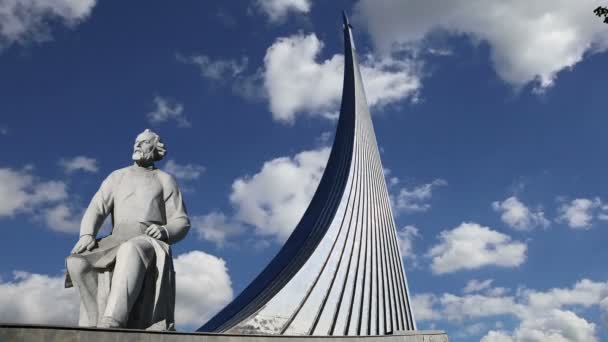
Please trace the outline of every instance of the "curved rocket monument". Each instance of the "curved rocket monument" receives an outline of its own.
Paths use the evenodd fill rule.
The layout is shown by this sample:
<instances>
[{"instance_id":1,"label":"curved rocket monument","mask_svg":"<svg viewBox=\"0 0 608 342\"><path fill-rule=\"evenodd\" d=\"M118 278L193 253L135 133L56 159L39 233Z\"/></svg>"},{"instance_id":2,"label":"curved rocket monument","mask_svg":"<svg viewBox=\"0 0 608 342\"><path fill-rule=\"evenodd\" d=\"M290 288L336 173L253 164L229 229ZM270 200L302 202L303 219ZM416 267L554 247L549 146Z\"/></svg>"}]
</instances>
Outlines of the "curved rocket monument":
<instances>
[{"instance_id":1,"label":"curved rocket monument","mask_svg":"<svg viewBox=\"0 0 608 342\"><path fill-rule=\"evenodd\" d=\"M325 171L309 206L295 229L283 247L268 265L239 296L202 327L198 331L246 334L307 335L385 335L401 330L416 330L416 325L412 311L408 288L397 240L395 226L375 135L366 99L349 22L344 15L345 62L342 101L335 139Z\"/></svg>"}]
</instances>

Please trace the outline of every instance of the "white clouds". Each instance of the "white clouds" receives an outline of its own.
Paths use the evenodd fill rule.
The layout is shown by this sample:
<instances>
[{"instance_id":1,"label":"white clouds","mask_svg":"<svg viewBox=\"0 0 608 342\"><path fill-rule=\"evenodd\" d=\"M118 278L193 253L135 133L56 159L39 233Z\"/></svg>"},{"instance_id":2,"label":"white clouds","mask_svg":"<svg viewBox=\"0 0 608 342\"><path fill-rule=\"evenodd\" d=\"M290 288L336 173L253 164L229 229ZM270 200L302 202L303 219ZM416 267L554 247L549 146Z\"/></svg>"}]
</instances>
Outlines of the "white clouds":
<instances>
[{"instance_id":1,"label":"white clouds","mask_svg":"<svg viewBox=\"0 0 608 342\"><path fill-rule=\"evenodd\" d=\"M516 197L513 196L506 199L502 202L498 201L492 203L493 209L501 214L501 220L509 226L518 230L530 230L536 227L547 228L551 223L544 217L544 212L540 210L536 211L532 211Z\"/></svg>"},{"instance_id":2,"label":"white clouds","mask_svg":"<svg viewBox=\"0 0 608 342\"><path fill-rule=\"evenodd\" d=\"M416 319L421 321L436 320L441 318L441 314L436 310L433 307L437 301L436 297L431 294L425 293L412 296L412 306Z\"/></svg>"},{"instance_id":3,"label":"white clouds","mask_svg":"<svg viewBox=\"0 0 608 342\"><path fill-rule=\"evenodd\" d=\"M595 324L589 322L573 313L575 312L564 310L552 310L546 313L524 319L512 335L504 332L491 331L481 339L482 342L519 342L542 342L546 341L565 342L592 342L597 341Z\"/></svg>"},{"instance_id":4,"label":"white clouds","mask_svg":"<svg viewBox=\"0 0 608 342\"><path fill-rule=\"evenodd\" d=\"M257 0L256 5L259 10L267 15L270 22L275 22L273 23L281 22L285 20L289 12L300 13L309 13L311 8L311 0Z\"/></svg>"},{"instance_id":5,"label":"white clouds","mask_svg":"<svg viewBox=\"0 0 608 342\"><path fill-rule=\"evenodd\" d=\"M53 207L42 210L42 219L46 222L47 226L53 230L68 233L75 233L79 232L80 226L80 215L75 215L74 210L64 203L61 203Z\"/></svg>"},{"instance_id":6,"label":"white clouds","mask_svg":"<svg viewBox=\"0 0 608 342\"><path fill-rule=\"evenodd\" d=\"M398 192L397 196L393 198L394 206L396 211L409 213L416 212L423 212L430 209L430 204L425 202L432 198L433 190L438 187L447 185L446 181L442 179L436 179L429 183L420 185L410 189L404 187Z\"/></svg>"},{"instance_id":7,"label":"white clouds","mask_svg":"<svg viewBox=\"0 0 608 342\"><path fill-rule=\"evenodd\" d=\"M188 326L197 327L205 322L232 300L233 294L230 277L224 260L200 251L193 251L179 255L174 261L176 276L176 306L175 319L178 326Z\"/></svg>"},{"instance_id":8,"label":"white clouds","mask_svg":"<svg viewBox=\"0 0 608 342\"><path fill-rule=\"evenodd\" d=\"M604 298L608 296L608 283L598 283L587 279L583 279L575 284L572 288L563 289L559 288L552 289L544 292L531 290L522 291L522 295L524 296L529 304L537 310L544 311L554 308L560 308L566 305L580 305L586 307L597 304Z\"/></svg>"},{"instance_id":9,"label":"white clouds","mask_svg":"<svg viewBox=\"0 0 608 342\"><path fill-rule=\"evenodd\" d=\"M73 208L67 204L68 196L66 183L61 181L43 181L32 174L31 168L27 168L22 170L15 170L8 168L0 168L0 219L4 216L12 216L23 213L30 214L32 219L44 222L49 228L55 231L67 233L78 232L80 222L79 217L75 215Z\"/></svg>"},{"instance_id":10,"label":"white clouds","mask_svg":"<svg viewBox=\"0 0 608 342\"><path fill-rule=\"evenodd\" d=\"M70 159L65 158L60 160L59 164L63 168L66 173L70 174L76 171L80 170L86 172L96 173L98 170L98 163L96 159L84 156L77 156Z\"/></svg>"},{"instance_id":11,"label":"white clouds","mask_svg":"<svg viewBox=\"0 0 608 342\"><path fill-rule=\"evenodd\" d=\"M512 316L520 321L512 332L495 330L486 333L481 341L493 342L510 341L514 342L545 341L597 341L595 324L579 316L582 308L592 308L598 306L602 309L608 294L608 282L594 282L588 279L584 279L579 281L570 288L555 288L544 291L522 288L518 289L516 296L504 296L505 291L493 291L493 288L487 287L488 293L501 293L496 295L475 293L462 296L445 293L440 296L427 293L419 295L413 298L421 298L414 303L422 303L423 315L416 317L420 320L445 320L460 323L477 319L504 316Z\"/></svg>"},{"instance_id":12,"label":"white clouds","mask_svg":"<svg viewBox=\"0 0 608 342\"><path fill-rule=\"evenodd\" d=\"M271 237L282 243L287 239L301 218L317 188L329 157L330 148L324 147L318 149L301 152L292 157L281 157L265 162L260 171L253 175L238 178L233 182L230 200L234 210L234 214L230 216L217 211L201 216L196 216L193 220L193 226L198 232L201 238L214 242L220 247L224 246L228 241L230 236L238 235L244 232L247 226L252 226L256 235L263 237Z\"/></svg>"},{"instance_id":13,"label":"white clouds","mask_svg":"<svg viewBox=\"0 0 608 342\"><path fill-rule=\"evenodd\" d=\"M418 229L412 225L408 225L403 228L398 230L397 231L397 237L400 251L403 258L410 259L414 259L415 255L413 251L413 241L415 238L420 236Z\"/></svg>"},{"instance_id":14,"label":"white clouds","mask_svg":"<svg viewBox=\"0 0 608 342\"><path fill-rule=\"evenodd\" d=\"M15 271L13 280L5 282L0 281L0 322L76 325L78 321L79 305L79 295L75 288L64 289L64 275L54 277L41 274L36 274L20 271ZM200 251L192 251L175 257L174 264L176 275L176 323L180 326L198 327L228 303L233 297L230 277L224 260Z\"/></svg>"},{"instance_id":15,"label":"white clouds","mask_svg":"<svg viewBox=\"0 0 608 342\"><path fill-rule=\"evenodd\" d=\"M38 42L51 39L50 27L49 22L58 21L67 26L74 26L87 18L90 14L96 2L95 0L30 0L26 1L18 0L4 0L0 2L0 48L5 47L14 43L23 44L31 41Z\"/></svg>"},{"instance_id":16,"label":"white clouds","mask_svg":"<svg viewBox=\"0 0 608 342\"><path fill-rule=\"evenodd\" d=\"M243 71L247 68L248 60L246 57L242 57L240 61L231 59L227 60L217 59L219 60L214 60L205 55L195 55L188 57L178 54L176 57L178 61L190 64L196 65L199 69L201 76L210 80L217 81L222 81L233 78L243 73Z\"/></svg>"},{"instance_id":17,"label":"white clouds","mask_svg":"<svg viewBox=\"0 0 608 342\"><path fill-rule=\"evenodd\" d=\"M240 222L228 217L224 213L218 212L212 212L203 216L195 216L191 217L192 226L198 234L200 238L214 243L220 248L224 247L226 243L231 236L239 235L245 231L245 227Z\"/></svg>"},{"instance_id":18,"label":"white clouds","mask_svg":"<svg viewBox=\"0 0 608 342\"><path fill-rule=\"evenodd\" d=\"M463 290L464 293L467 293L478 292L482 290L490 288L491 285L493 281L492 279L488 279L483 281L480 281L476 279L471 279L467 284Z\"/></svg>"},{"instance_id":19,"label":"white clouds","mask_svg":"<svg viewBox=\"0 0 608 342\"><path fill-rule=\"evenodd\" d=\"M216 85L220 85L231 84L232 91L236 94L248 100L259 100L267 98L263 85L262 68L251 74L245 72L249 63L247 57L241 57L240 61L235 59L214 59L205 55L200 55L184 56L178 53L176 57L178 61L197 66L201 76Z\"/></svg>"},{"instance_id":20,"label":"white clouds","mask_svg":"<svg viewBox=\"0 0 608 342\"><path fill-rule=\"evenodd\" d=\"M279 121L294 122L296 112L309 112L326 113L335 110L339 104L341 90L343 67L343 56L335 55L331 58L320 63L315 60L322 48L323 44L314 34L306 35L299 34L294 36L280 38L268 49L264 60L265 64L264 84L269 96L270 108L274 118Z\"/></svg>"},{"instance_id":21,"label":"white clouds","mask_svg":"<svg viewBox=\"0 0 608 342\"><path fill-rule=\"evenodd\" d=\"M293 157L280 157L264 163L263 167L257 174L237 179L233 184L230 199L236 210L236 218L240 221L254 226L256 233L265 236L274 236L280 241L286 240L293 230L307 207L317 187L326 165L330 151L329 147L320 149L301 152Z\"/></svg>"},{"instance_id":22,"label":"white clouds","mask_svg":"<svg viewBox=\"0 0 608 342\"><path fill-rule=\"evenodd\" d=\"M40 206L60 201L67 198L66 184L58 181L41 181L34 177L29 170L15 170L8 168L0 168L0 217L5 216L12 216L17 213L30 211Z\"/></svg>"},{"instance_id":23,"label":"white clouds","mask_svg":"<svg viewBox=\"0 0 608 342\"><path fill-rule=\"evenodd\" d=\"M237 94L249 100L267 99L274 120L285 123L293 123L298 115L304 114L321 116L331 119L336 119L341 98L344 63L344 56L338 53L323 61L317 61L323 47L323 42L313 33L307 35L300 33L291 36L278 38L267 50L264 59L264 66L251 74L245 74L248 59L243 57L240 62L232 59L214 60L204 55L187 57L176 55L179 61L198 66L203 77L212 81L232 84L232 90ZM411 60L400 61L389 57L377 58L371 55L364 55L360 67L365 87L368 104L380 108L388 104L410 98L413 102L417 101L418 91L421 86L419 75L419 63Z\"/></svg>"},{"instance_id":24,"label":"white clouds","mask_svg":"<svg viewBox=\"0 0 608 342\"><path fill-rule=\"evenodd\" d=\"M321 63L316 60L323 46L322 42L313 34L306 35L299 34L288 37L279 38L267 51L265 56L264 85L268 96L270 108L275 120L291 123L295 120L296 114L305 113L330 117L337 111L341 97L344 62L343 55L336 54ZM369 105L383 105L414 96L420 85L419 79L414 73L414 65L407 62L399 62L389 58L377 59L368 56L362 62L361 69L366 87Z\"/></svg>"},{"instance_id":25,"label":"white clouds","mask_svg":"<svg viewBox=\"0 0 608 342\"><path fill-rule=\"evenodd\" d=\"M186 119L183 113L184 108L182 104L173 101L169 99L158 96L155 96L154 100L155 106L155 110L146 114L147 117L151 124L156 124L171 120L176 121L178 127L191 127L191 123Z\"/></svg>"},{"instance_id":26,"label":"white clouds","mask_svg":"<svg viewBox=\"0 0 608 342\"><path fill-rule=\"evenodd\" d=\"M396 51L419 44L427 37L429 33L440 31L455 35L465 35L474 42L483 41L489 44L492 63L499 77L517 87L533 82L539 90L549 87L554 83L557 73L573 67L582 60L585 54L608 50L608 34L601 22L595 21L589 16L590 8L594 8L594 2L590 0L580 2L567 0L551 1L545 0L532 3L525 0L501 1L467 0L445 1L440 0L410 1L392 1L360 0L356 7L357 18L366 25L377 48L383 51Z\"/></svg>"},{"instance_id":27,"label":"white clouds","mask_svg":"<svg viewBox=\"0 0 608 342\"><path fill-rule=\"evenodd\" d=\"M582 198L573 199L570 203L563 203L558 210L559 214L558 220L561 222L566 222L570 228L577 229L590 229L596 212L601 206L601 200L597 197L592 199ZM605 214L601 213L599 218L602 219Z\"/></svg>"},{"instance_id":28,"label":"white clouds","mask_svg":"<svg viewBox=\"0 0 608 342\"><path fill-rule=\"evenodd\" d=\"M73 288L69 289L64 289L64 276L54 277L15 270L13 280L5 282L0 281L0 317L0 321L4 322L23 323L48 324L76 325L78 321L79 304L77 291Z\"/></svg>"},{"instance_id":29,"label":"white clouds","mask_svg":"<svg viewBox=\"0 0 608 342\"><path fill-rule=\"evenodd\" d=\"M506 333L502 331L491 331L483 337L480 341L481 342L514 342L513 338L509 335Z\"/></svg>"},{"instance_id":30,"label":"white clouds","mask_svg":"<svg viewBox=\"0 0 608 342\"><path fill-rule=\"evenodd\" d=\"M432 257L432 271L437 274L453 272L464 269L476 269L485 266L515 267L520 265L525 261L527 247L525 243L514 241L508 236L475 223L465 223L449 231L442 231L439 237L440 242L428 251L427 256Z\"/></svg>"},{"instance_id":31,"label":"white clouds","mask_svg":"<svg viewBox=\"0 0 608 342\"><path fill-rule=\"evenodd\" d=\"M491 296L479 294L472 294L461 296L445 293L437 300L441 307L441 315L447 319L453 321L462 321L466 319L504 315L518 313L521 311L520 303L516 303L515 298L507 296L503 297L497 296Z\"/></svg>"},{"instance_id":32,"label":"white clouds","mask_svg":"<svg viewBox=\"0 0 608 342\"><path fill-rule=\"evenodd\" d=\"M182 180L195 180L200 178L201 174L205 171L205 167L201 165L189 163L187 164L179 164L172 159L171 159L166 162L164 169L165 171L171 174L176 178Z\"/></svg>"}]
</instances>

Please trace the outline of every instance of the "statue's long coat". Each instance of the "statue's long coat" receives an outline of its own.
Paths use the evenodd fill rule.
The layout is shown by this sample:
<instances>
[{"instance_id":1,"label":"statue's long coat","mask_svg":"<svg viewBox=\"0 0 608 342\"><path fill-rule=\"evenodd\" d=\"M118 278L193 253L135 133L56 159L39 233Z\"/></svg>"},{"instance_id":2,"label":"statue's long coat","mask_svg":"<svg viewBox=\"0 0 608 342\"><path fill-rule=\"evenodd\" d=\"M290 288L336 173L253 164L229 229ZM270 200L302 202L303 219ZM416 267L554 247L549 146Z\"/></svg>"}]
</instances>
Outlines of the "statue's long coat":
<instances>
[{"instance_id":1,"label":"statue's long coat","mask_svg":"<svg viewBox=\"0 0 608 342\"><path fill-rule=\"evenodd\" d=\"M142 290L130 314L127 327L145 329L172 330L174 325L175 285L174 269L169 245L181 240L186 234L190 225L180 190L172 176L158 169L148 169L133 165L113 172L104 181L88 207L83 217L80 234L89 234L96 236L105 218L111 214L113 226L111 235L98 240L98 247L91 251L75 255L84 259L98 271L98 289L97 293L98 317L102 317L106 307L107 296L111 287L112 271L118 249L121 244L132 239L137 239L139 243L150 243L154 248L154 257L150 259L145 257L145 253L139 253L143 263L148 266L153 262L154 268L149 266ZM165 226L168 234L167 243L145 235L145 228L152 223ZM86 310L81 305L80 325L88 325ZM66 287L72 286L69 276L66 280Z\"/></svg>"}]
</instances>

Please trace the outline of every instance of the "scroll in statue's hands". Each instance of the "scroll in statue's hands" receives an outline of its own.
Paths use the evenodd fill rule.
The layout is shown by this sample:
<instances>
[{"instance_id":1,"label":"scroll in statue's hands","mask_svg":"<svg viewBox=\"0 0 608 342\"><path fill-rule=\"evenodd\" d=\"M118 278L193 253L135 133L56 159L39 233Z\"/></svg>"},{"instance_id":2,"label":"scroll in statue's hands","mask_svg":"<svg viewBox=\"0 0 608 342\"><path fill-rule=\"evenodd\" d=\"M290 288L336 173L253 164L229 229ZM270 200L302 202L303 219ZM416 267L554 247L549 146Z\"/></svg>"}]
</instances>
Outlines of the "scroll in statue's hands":
<instances>
[{"instance_id":1,"label":"scroll in statue's hands","mask_svg":"<svg viewBox=\"0 0 608 342\"><path fill-rule=\"evenodd\" d=\"M161 226L155 224L151 224L145 229L145 234L158 240L165 241L167 241L168 235L167 237L167 232L165 228Z\"/></svg>"},{"instance_id":2,"label":"scroll in statue's hands","mask_svg":"<svg viewBox=\"0 0 608 342\"><path fill-rule=\"evenodd\" d=\"M77 254L84 252L85 250L90 251L96 247L97 243L95 239L92 235L82 235L79 240L74 247L71 252L72 254L76 253Z\"/></svg>"}]
</instances>

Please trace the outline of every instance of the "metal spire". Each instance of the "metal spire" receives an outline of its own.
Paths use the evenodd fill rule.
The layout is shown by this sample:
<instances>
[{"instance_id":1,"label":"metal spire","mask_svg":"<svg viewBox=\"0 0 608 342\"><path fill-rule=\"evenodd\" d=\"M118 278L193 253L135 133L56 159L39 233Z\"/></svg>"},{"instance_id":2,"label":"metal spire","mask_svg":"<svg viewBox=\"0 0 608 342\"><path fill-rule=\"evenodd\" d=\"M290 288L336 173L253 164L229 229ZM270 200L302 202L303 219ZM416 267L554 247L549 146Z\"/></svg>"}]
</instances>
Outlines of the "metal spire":
<instances>
[{"instance_id":1,"label":"metal spire","mask_svg":"<svg viewBox=\"0 0 608 342\"><path fill-rule=\"evenodd\" d=\"M343 12L345 60L342 102L334 143L327 165L318 187L304 215L283 247L269 264L239 296L202 327L198 331L258 334L313 335L384 335L399 330L416 330L411 308L408 288L397 240L394 221L373 126L366 99L353 42L351 28L347 16Z\"/></svg>"}]
</instances>

